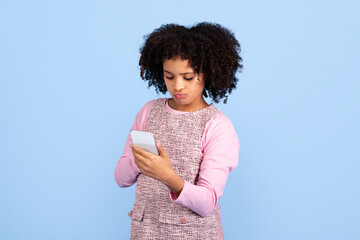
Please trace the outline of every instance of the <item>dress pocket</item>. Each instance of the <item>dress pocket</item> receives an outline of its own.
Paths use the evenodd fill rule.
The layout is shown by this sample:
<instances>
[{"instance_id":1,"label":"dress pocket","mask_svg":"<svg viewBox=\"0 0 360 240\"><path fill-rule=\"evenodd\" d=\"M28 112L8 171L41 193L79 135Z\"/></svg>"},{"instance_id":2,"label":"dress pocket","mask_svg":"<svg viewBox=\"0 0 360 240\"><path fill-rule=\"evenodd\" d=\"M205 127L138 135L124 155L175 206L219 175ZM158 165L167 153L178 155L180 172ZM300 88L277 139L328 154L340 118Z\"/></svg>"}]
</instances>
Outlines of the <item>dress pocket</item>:
<instances>
[{"instance_id":1,"label":"dress pocket","mask_svg":"<svg viewBox=\"0 0 360 240\"><path fill-rule=\"evenodd\" d=\"M132 220L137 221L139 222L143 220L144 214L144 212L145 208L143 207L138 206L136 207L134 206L132 210L128 213L128 215Z\"/></svg>"}]
</instances>

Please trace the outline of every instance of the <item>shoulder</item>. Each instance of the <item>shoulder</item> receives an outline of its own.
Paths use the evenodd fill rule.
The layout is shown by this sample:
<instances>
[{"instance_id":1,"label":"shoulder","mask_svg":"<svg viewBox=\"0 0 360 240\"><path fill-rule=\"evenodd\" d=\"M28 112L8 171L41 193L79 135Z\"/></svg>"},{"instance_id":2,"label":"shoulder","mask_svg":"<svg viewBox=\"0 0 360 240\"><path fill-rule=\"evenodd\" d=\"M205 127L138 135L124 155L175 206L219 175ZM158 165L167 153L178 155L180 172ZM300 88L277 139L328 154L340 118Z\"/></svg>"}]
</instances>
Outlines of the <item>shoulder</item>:
<instances>
[{"instance_id":1,"label":"shoulder","mask_svg":"<svg viewBox=\"0 0 360 240\"><path fill-rule=\"evenodd\" d=\"M155 100L151 100L146 103L145 104L136 115L135 120L134 130L135 128L138 130L144 130L146 121L149 115L154 104L158 99L153 99Z\"/></svg>"},{"instance_id":2,"label":"shoulder","mask_svg":"<svg viewBox=\"0 0 360 240\"><path fill-rule=\"evenodd\" d=\"M219 109L215 107L216 111L209 120L206 125L206 129L211 131L215 131L225 137L234 137L235 134L237 138L236 132L232 123L230 119Z\"/></svg>"},{"instance_id":3,"label":"shoulder","mask_svg":"<svg viewBox=\"0 0 360 240\"><path fill-rule=\"evenodd\" d=\"M159 99L154 99L147 102L145 104L140 110L137 115L137 116L149 114L149 113L151 110L155 102L157 102L162 98L157 98Z\"/></svg>"},{"instance_id":4,"label":"shoulder","mask_svg":"<svg viewBox=\"0 0 360 240\"><path fill-rule=\"evenodd\" d=\"M219 109L214 107L216 111L207 123L205 127L205 131L203 136L203 140L202 142L204 148L209 142L216 141L220 141L224 139L232 139L232 141L235 145L239 145L238 136L232 123L230 119Z\"/></svg>"},{"instance_id":5,"label":"shoulder","mask_svg":"<svg viewBox=\"0 0 360 240\"><path fill-rule=\"evenodd\" d=\"M160 97L159 99L155 99L151 100L146 103L145 104L143 108L147 109L151 109L151 108L155 102L159 101Z\"/></svg>"},{"instance_id":6,"label":"shoulder","mask_svg":"<svg viewBox=\"0 0 360 240\"><path fill-rule=\"evenodd\" d=\"M212 115L211 119L207 122L201 143L201 149L203 153L205 164L204 166L225 166L229 167L229 172L236 167L238 163L238 158L240 147L238 136L236 132L232 123L228 117L218 109L216 109L217 111Z\"/></svg>"},{"instance_id":7,"label":"shoulder","mask_svg":"<svg viewBox=\"0 0 360 240\"><path fill-rule=\"evenodd\" d=\"M161 105L165 104L168 99L169 98L156 98L158 99L154 99L149 101L144 105L143 109L146 111L148 110L149 112L151 109L155 104L160 105Z\"/></svg>"},{"instance_id":8,"label":"shoulder","mask_svg":"<svg viewBox=\"0 0 360 240\"><path fill-rule=\"evenodd\" d=\"M157 106L166 104L166 100L169 98L156 98L158 99L154 99L147 102L145 104L140 110L137 114L136 116L137 118L142 117L148 118L147 117L150 113L152 109L156 104Z\"/></svg>"}]
</instances>

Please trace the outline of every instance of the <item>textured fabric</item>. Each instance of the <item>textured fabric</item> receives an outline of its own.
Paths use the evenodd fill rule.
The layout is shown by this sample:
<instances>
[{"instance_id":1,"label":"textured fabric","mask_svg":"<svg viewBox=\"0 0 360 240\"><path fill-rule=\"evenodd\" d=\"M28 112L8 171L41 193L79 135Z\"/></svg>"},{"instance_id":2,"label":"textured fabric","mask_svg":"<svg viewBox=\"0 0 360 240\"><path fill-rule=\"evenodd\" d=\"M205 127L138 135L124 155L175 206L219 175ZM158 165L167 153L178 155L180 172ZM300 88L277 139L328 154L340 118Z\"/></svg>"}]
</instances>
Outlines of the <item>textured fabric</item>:
<instances>
[{"instance_id":1,"label":"textured fabric","mask_svg":"<svg viewBox=\"0 0 360 240\"><path fill-rule=\"evenodd\" d=\"M223 233L221 223L220 208L218 204L208 217L202 217L185 206L173 202L169 196L169 190L164 184L152 178L140 173L137 179L136 193L134 206L132 210L129 214L132 220L131 229L131 239L223 239ZM211 105L201 110L185 114L177 115L172 114L165 111L165 103L166 99L158 99L153 105L145 125L145 130L153 133L156 139L161 142L168 154L172 162L172 166L177 174L186 181L192 184L197 184L202 158L202 152L200 148L202 138L206 124L210 119L218 110Z\"/></svg>"},{"instance_id":2,"label":"textured fabric","mask_svg":"<svg viewBox=\"0 0 360 240\"><path fill-rule=\"evenodd\" d=\"M186 182L180 194L177 198L169 193L169 197L175 202L185 206L202 216L208 216L214 209L223 193L229 172L238 165L238 154L240 146L236 132L230 121L219 109L207 123L201 141L200 148L203 154L198 181L196 185ZM125 144L124 151L117 164L114 173L117 184L121 187L127 187L132 185L136 182L140 171L136 165L130 147L132 142L129 134ZM145 125L151 111L153 105L156 100L151 100L139 111L131 128L137 130L145 130ZM165 109L169 114L179 115L188 114L188 112L178 111L173 109L168 105L168 101L165 101Z\"/></svg>"},{"instance_id":3,"label":"textured fabric","mask_svg":"<svg viewBox=\"0 0 360 240\"><path fill-rule=\"evenodd\" d=\"M185 185L178 197L172 196L168 190L168 198L175 203L182 205L204 217L209 216L214 210L218 208L217 201L222 195L229 172L238 165L238 154L240 146L237 135L230 121L218 108L206 124L199 147L202 154L200 169L196 184L185 181ZM132 185L137 181L140 171L134 161L130 146L132 142L129 134L125 144L124 151L117 164L114 173L117 184L121 187L128 187ZM158 101L162 101L163 107L168 114L188 116L195 113L184 112L173 109L168 105L168 98L164 100L152 100L146 103L144 107L139 111L131 128L137 130L145 130L145 126L155 103ZM137 221L145 225L150 221L153 225L165 223L159 220L165 217L148 217L148 215L144 215L145 207L136 207L134 204L134 211L128 214L133 219L132 224L138 225ZM194 226L194 222L191 218L177 217L175 223L179 226L186 228L179 231L185 233L191 229L184 226ZM212 239L206 236L207 232L196 226L199 235L203 234L204 237L193 237L189 238L181 237L181 239ZM145 236L143 239L167 239L160 237L152 237ZM168 216L162 212L161 216ZM134 235L134 239L142 239L138 238Z\"/></svg>"}]
</instances>

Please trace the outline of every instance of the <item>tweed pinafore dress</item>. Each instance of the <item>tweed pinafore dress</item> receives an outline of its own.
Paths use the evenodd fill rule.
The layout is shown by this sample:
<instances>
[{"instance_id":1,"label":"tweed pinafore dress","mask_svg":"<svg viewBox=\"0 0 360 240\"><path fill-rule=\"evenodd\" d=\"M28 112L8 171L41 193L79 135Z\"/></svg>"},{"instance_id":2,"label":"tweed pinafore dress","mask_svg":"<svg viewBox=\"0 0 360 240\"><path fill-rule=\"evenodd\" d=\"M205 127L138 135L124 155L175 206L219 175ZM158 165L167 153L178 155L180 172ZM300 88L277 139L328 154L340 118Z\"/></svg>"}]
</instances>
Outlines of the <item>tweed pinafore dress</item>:
<instances>
[{"instance_id":1,"label":"tweed pinafore dress","mask_svg":"<svg viewBox=\"0 0 360 240\"><path fill-rule=\"evenodd\" d=\"M206 217L202 217L185 206L172 202L169 196L170 191L163 183L145 175L140 173L137 180L136 189L135 202L133 208L128 215L132 218L131 227L131 239L199 239L216 240L223 239L223 232L221 222L220 206L218 204L212 214ZM200 147L201 140L205 129L205 125L215 113L219 110L212 105L195 112L190 112L183 114L174 114L166 111L165 106L168 99L162 98L158 98L154 103L151 110L145 125L145 130L153 133L156 140L160 141L167 152L172 163L172 167L179 176L192 184L196 185L202 159L202 153ZM185 217L186 221L182 221Z\"/></svg>"}]
</instances>

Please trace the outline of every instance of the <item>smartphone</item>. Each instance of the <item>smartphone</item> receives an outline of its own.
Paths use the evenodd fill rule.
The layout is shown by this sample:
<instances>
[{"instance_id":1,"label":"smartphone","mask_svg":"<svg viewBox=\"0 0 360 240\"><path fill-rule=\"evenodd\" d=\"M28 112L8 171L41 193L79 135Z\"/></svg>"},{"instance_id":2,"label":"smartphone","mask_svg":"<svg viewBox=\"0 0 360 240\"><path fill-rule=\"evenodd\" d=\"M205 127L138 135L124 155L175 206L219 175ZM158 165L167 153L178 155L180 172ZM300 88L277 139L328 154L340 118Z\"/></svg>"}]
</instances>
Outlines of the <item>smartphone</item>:
<instances>
[{"instance_id":1,"label":"smartphone","mask_svg":"<svg viewBox=\"0 0 360 240\"><path fill-rule=\"evenodd\" d=\"M131 130L130 133L130 135L132 139L134 145L148 152L152 153L156 155L159 155L156 145L155 139L153 134L149 132L136 130Z\"/></svg>"}]
</instances>

